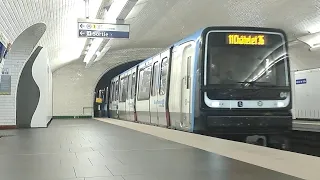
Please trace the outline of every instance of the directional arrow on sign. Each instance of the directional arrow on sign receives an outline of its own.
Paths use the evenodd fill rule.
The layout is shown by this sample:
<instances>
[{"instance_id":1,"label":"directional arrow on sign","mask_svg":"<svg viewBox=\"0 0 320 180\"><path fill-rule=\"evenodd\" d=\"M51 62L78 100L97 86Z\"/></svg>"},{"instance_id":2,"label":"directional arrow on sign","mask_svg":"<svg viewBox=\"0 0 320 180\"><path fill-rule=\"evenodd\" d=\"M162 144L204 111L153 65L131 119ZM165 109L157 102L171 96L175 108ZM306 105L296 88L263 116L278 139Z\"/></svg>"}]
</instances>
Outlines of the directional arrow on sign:
<instances>
[{"instance_id":1,"label":"directional arrow on sign","mask_svg":"<svg viewBox=\"0 0 320 180\"><path fill-rule=\"evenodd\" d=\"M82 24L80 24L80 28L83 28L84 25Z\"/></svg>"},{"instance_id":2,"label":"directional arrow on sign","mask_svg":"<svg viewBox=\"0 0 320 180\"><path fill-rule=\"evenodd\" d=\"M81 36L85 34L85 32L84 31L80 31L80 34Z\"/></svg>"}]
</instances>

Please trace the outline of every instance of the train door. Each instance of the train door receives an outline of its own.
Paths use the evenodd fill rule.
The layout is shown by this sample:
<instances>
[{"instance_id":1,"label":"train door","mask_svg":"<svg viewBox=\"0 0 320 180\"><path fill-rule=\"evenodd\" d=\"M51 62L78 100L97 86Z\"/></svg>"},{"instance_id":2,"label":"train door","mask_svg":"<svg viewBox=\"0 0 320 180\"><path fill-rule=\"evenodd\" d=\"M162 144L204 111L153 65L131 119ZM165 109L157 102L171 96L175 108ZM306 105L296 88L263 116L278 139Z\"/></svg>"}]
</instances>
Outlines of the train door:
<instances>
[{"instance_id":1,"label":"train door","mask_svg":"<svg viewBox=\"0 0 320 180\"><path fill-rule=\"evenodd\" d=\"M167 98L166 100L167 92L167 84L168 76L169 60L170 52L169 50L161 54L161 60L159 64L160 66L159 77L160 75L159 81L158 100L158 105L157 103L158 109L158 113L159 125L164 126L169 126L170 124L169 120L166 113L170 113L168 112L166 112L166 104Z\"/></svg>"},{"instance_id":2,"label":"train door","mask_svg":"<svg viewBox=\"0 0 320 180\"><path fill-rule=\"evenodd\" d=\"M110 93L110 104L109 102L110 116L112 118L117 118L117 109L116 104L117 106L116 101L116 95L117 87L116 80L115 78L112 82L112 89Z\"/></svg>"},{"instance_id":3,"label":"train door","mask_svg":"<svg viewBox=\"0 0 320 180\"><path fill-rule=\"evenodd\" d=\"M114 87L114 83L112 80L111 82L109 95L109 99L108 104L109 102L108 110L109 114L108 112L109 116L108 117L112 118L113 114L113 105L112 107L113 103L113 97Z\"/></svg>"},{"instance_id":4,"label":"train door","mask_svg":"<svg viewBox=\"0 0 320 180\"><path fill-rule=\"evenodd\" d=\"M128 82L127 80L128 84L127 90L126 105L126 120L131 121L132 121L131 118L131 107L130 109L131 103L130 104L131 100L131 92L132 80L132 76L131 71L129 71Z\"/></svg>"},{"instance_id":5,"label":"train door","mask_svg":"<svg viewBox=\"0 0 320 180\"><path fill-rule=\"evenodd\" d=\"M119 99L119 79L118 77L115 83L115 97L114 104L115 114L114 118L119 118L119 111L118 107Z\"/></svg>"},{"instance_id":6,"label":"train door","mask_svg":"<svg viewBox=\"0 0 320 180\"><path fill-rule=\"evenodd\" d=\"M109 96L109 91L110 91L109 87L106 87L105 89L105 93L104 94L105 98L104 109L103 108L104 113L104 117L109 117L109 111L108 113L109 105L109 98L108 94Z\"/></svg>"},{"instance_id":7,"label":"train door","mask_svg":"<svg viewBox=\"0 0 320 180\"><path fill-rule=\"evenodd\" d=\"M136 99L136 110L137 120L140 122L146 123L150 123L150 93L151 77L152 65L152 61L147 61L146 64L139 66L137 77L138 77L138 81L137 83L138 85Z\"/></svg>"},{"instance_id":8,"label":"train door","mask_svg":"<svg viewBox=\"0 0 320 180\"><path fill-rule=\"evenodd\" d=\"M118 105L119 113L119 118L125 120L127 120L126 109L127 92L128 84L128 76L126 74L122 77L121 77L120 81L121 83L120 87L121 91L120 92L120 96Z\"/></svg>"},{"instance_id":9,"label":"train door","mask_svg":"<svg viewBox=\"0 0 320 180\"><path fill-rule=\"evenodd\" d=\"M184 47L182 55L182 67L181 72L182 76L181 91L181 103L180 101L181 107L181 112L180 127L184 129L189 129L191 124L190 121L190 99L191 93L190 95L191 89L191 63L193 58L194 52L194 48L192 43L188 43Z\"/></svg>"},{"instance_id":10,"label":"train door","mask_svg":"<svg viewBox=\"0 0 320 180\"><path fill-rule=\"evenodd\" d=\"M150 110L151 124L155 124L157 125L159 124L158 115L158 102L159 104L158 97L158 88L159 70L159 62L160 56L158 56L154 58L154 62L152 68L152 77L151 81L150 98Z\"/></svg>"}]
</instances>

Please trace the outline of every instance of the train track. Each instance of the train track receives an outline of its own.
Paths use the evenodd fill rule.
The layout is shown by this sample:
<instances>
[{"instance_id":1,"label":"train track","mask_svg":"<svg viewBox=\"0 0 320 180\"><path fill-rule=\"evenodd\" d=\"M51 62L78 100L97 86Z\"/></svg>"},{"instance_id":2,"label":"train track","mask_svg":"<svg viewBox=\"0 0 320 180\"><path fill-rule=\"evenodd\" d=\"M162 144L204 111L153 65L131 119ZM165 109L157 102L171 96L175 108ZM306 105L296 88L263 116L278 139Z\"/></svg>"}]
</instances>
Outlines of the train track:
<instances>
[{"instance_id":1,"label":"train track","mask_svg":"<svg viewBox=\"0 0 320 180\"><path fill-rule=\"evenodd\" d=\"M320 157L320 133L316 132L312 132L296 131L292 131L291 135L290 136L290 147L289 151L304 154L311 155L315 156Z\"/></svg>"}]
</instances>

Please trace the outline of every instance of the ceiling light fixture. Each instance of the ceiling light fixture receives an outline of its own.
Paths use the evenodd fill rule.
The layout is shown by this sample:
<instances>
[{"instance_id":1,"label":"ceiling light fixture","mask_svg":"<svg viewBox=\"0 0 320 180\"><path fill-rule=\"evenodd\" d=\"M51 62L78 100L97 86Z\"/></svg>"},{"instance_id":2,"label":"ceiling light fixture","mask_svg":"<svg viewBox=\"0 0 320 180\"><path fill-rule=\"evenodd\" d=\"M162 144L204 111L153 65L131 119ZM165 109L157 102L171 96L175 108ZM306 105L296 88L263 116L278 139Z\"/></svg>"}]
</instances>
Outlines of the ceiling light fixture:
<instances>
[{"instance_id":1,"label":"ceiling light fixture","mask_svg":"<svg viewBox=\"0 0 320 180\"><path fill-rule=\"evenodd\" d=\"M97 58L93 61L95 62L100 60L106 53L111 47L112 46L105 46L102 50L99 56L97 56Z\"/></svg>"},{"instance_id":2,"label":"ceiling light fixture","mask_svg":"<svg viewBox=\"0 0 320 180\"><path fill-rule=\"evenodd\" d=\"M117 0L112 3L109 7L105 9L106 11L105 15L104 22L109 23L124 23L124 20L126 17L130 12L131 11L138 0ZM96 53L102 44L106 45L109 41L109 39L105 39L98 38L94 39L92 44L95 44L95 46L92 45L89 50L89 51L86 55L84 62L86 62L86 67L87 67L94 62L96 58L101 58L110 47L105 49L107 50L103 53L98 54L100 55L95 57Z\"/></svg>"},{"instance_id":3,"label":"ceiling light fixture","mask_svg":"<svg viewBox=\"0 0 320 180\"><path fill-rule=\"evenodd\" d=\"M90 47L88 52L85 57L84 60L85 63L89 63L89 62L93 56L94 56L100 45L103 40L102 38L98 38L100 39L95 39Z\"/></svg>"}]
</instances>

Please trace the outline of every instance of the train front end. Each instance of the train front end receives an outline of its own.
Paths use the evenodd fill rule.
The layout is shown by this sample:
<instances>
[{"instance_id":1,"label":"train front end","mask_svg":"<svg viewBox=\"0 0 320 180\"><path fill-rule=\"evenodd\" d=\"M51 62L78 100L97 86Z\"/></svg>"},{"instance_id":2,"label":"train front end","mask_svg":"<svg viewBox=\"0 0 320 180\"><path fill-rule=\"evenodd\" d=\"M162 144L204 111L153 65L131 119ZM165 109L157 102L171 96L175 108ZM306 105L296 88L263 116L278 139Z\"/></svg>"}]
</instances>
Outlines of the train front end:
<instances>
[{"instance_id":1,"label":"train front end","mask_svg":"<svg viewBox=\"0 0 320 180\"><path fill-rule=\"evenodd\" d=\"M289 59L288 57L286 36L284 32L278 29L260 28L236 27L212 27L204 30L202 37L202 50L201 55L202 62L201 85L199 91L200 98L199 103L200 106L198 116L194 121L202 122L210 132L224 134L265 135L279 134L291 131L292 121L291 109L292 104Z\"/></svg>"}]
</instances>

